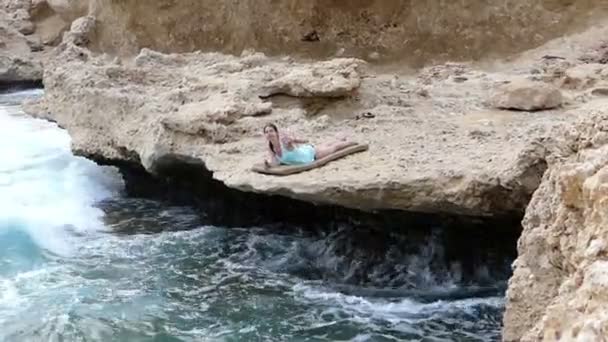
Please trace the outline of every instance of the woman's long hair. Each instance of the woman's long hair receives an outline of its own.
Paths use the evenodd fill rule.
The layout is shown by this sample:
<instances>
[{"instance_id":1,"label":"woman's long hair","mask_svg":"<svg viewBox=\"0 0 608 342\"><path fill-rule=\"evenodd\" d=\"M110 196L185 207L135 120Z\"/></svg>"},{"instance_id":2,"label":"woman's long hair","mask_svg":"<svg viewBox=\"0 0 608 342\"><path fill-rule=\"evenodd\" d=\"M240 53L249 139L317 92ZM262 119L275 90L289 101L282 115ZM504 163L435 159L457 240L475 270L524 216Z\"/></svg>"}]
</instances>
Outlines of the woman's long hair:
<instances>
[{"instance_id":1,"label":"woman's long hair","mask_svg":"<svg viewBox=\"0 0 608 342\"><path fill-rule=\"evenodd\" d=\"M276 125L272 123L269 123L264 127L263 132L265 133L266 128L270 127L271 128L278 134L278 129ZM271 142L270 141L268 142L270 150L276 155L276 151L275 151L273 146Z\"/></svg>"}]
</instances>

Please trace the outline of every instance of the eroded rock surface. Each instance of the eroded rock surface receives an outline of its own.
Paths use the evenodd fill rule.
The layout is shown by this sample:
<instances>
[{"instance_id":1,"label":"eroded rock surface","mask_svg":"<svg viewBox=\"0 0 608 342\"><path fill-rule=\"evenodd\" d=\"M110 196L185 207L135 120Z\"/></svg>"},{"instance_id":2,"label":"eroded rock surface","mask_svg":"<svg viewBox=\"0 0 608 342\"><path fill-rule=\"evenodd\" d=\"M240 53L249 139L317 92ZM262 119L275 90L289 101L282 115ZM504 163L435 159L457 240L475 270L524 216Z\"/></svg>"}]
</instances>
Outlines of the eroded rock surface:
<instances>
[{"instance_id":1,"label":"eroded rock surface","mask_svg":"<svg viewBox=\"0 0 608 342\"><path fill-rule=\"evenodd\" d=\"M507 308L504 320L504 341L603 341L608 335L608 316L606 309L608 302L608 262L606 258L608 250L608 113L608 102L604 101L582 108L593 113L592 117L569 129L560 136L560 149L549 161L549 169L528 208L523 222L524 230L518 244L519 256L515 263L515 272L509 284Z\"/></svg>"},{"instance_id":2,"label":"eroded rock surface","mask_svg":"<svg viewBox=\"0 0 608 342\"><path fill-rule=\"evenodd\" d=\"M485 56L505 55L531 48L572 30L580 29L592 19L605 13L607 0L577 2L548 0L517 0L506 3L502 0L470 0L466 2L360 0L356 1L316 0L307 1L293 0L243 0L239 1L195 0L172 1L164 0L89 0L91 12L101 21L95 50L137 54L142 46L165 52L191 52L197 50L239 54L245 49L253 49L271 55L297 55L324 59L339 56L357 57L371 61L398 60L420 65L435 61L478 59Z\"/></svg>"},{"instance_id":3,"label":"eroded rock surface","mask_svg":"<svg viewBox=\"0 0 608 342\"><path fill-rule=\"evenodd\" d=\"M32 59L23 58L16 56L12 56L0 55L0 83L4 83L6 84L14 82L35 81L41 81L43 72L41 63Z\"/></svg>"},{"instance_id":4,"label":"eroded rock surface","mask_svg":"<svg viewBox=\"0 0 608 342\"><path fill-rule=\"evenodd\" d=\"M452 63L425 68L416 74L379 72L362 60L346 58L314 62L298 62L288 58L272 58L259 53L248 52L239 57L215 53L165 54L145 49L135 58L122 60L92 53L79 43L71 32L66 34L55 61L45 74L46 96L42 103L29 106L30 110L56 121L70 132L76 153L103 160L127 160L140 163L151 172L157 172L160 164L196 161L205 165L217 179L235 189L287 196L317 203L327 203L362 209L392 209L477 215L496 215L523 212L546 167L545 158L556 127L573 122L587 112L559 108L535 113L494 110L486 103L496 87L520 77L517 70L482 71L468 64ZM264 160L266 149L261 130L269 122L317 144L343 138L371 144L369 151L337 161L317 170L282 178L256 174L249 170L252 165ZM531 66L546 65L546 61L537 61ZM73 25L73 31L80 32L81 25Z\"/></svg>"},{"instance_id":5,"label":"eroded rock surface","mask_svg":"<svg viewBox=\"0 0 608 342\"><path fill-rule=\"evenodd\" d=\"M36 82L42 80L43 68L38 54L43 48L38 38L34 35L35 29L35 24L31 21L30 12L31 2L27 0L11 0L2 3L0 6L0 86L18 82Z\"/></svg>"},{"instance_id":6,"label":"eroded rock surface","mask_svg":"<svg viewBox=\"0 0 608 342\"><path fill-rule=\"evenodd\" d=\"M11 0L0 12L0 46L14 53L11 59L0 59L0 73L13 80L39 77L27 68L28 56L48 46L58 46L44 73L46 91L44 101L27 104L31 113L56 121L70 132L75 153L103 161L140 163L152 174L177 163L204 165L216 178L231 188L368 210L391 209L471 215L497 215L523 212L536 190L526 214L517 267L509 288L504 337L506 341L569 340L594 341L606 336L606 242L605 191L608 124L606 113L608 45L597 38L607 36L607 27L599 27L567 41L561 39L524 54L513 62L485 68L467 63L445 63L406 73L404 64L377 68L361 59L379 62L389 59L425 64L432 60L471 59L523 50L578 27L592 15L601 15L605 2L538 1L471 1L468 6L443 1L417 2L246 1L232 2L203 1ZM248 169L265 157L266 149L261 130L269 122L317 144L343 138L370 144L370 150L305 173L282 178L258 175ZM323 57L323 61L302 61L250 52L247 48L265 51L274 56L287 54ZM143 45L167 52L191 51L187 54L165 54L141 48ZM237 55L192 52L198 50L231 52ZM333 56L357 56L362 58L324 59Z\"/></svg>"},{"instance_id":7,"label":"eroded rock surface","mask_svg":"<svg viewBox=\"0 0 608 342\"><path fill-rule=\"evenodd\" d=\"M423 65L431 62L477 59L487 56L506 55L533 47L559 36L585 26L594 18L606 14L606 0L578 2L547 0L516 0L506 6L503 0L472 0L465 4L440 1L335 1L315 0L304 2L296 0L248 0L244 1L188 0L179 1L157 0L5 0L6 5L16 17L18 30L26 34L33 34L45 45L57 45L76 18L92 14L99 20L95 39L91 47L96 51L122 55L136 55L143 46L165 52L193 52L199 50L238 54L247 49L254 49L273 56L289 54L323 59L342 56L355 57L377 62L392 60L405 61L412 65Z\"/></svg>"}]
</instances>

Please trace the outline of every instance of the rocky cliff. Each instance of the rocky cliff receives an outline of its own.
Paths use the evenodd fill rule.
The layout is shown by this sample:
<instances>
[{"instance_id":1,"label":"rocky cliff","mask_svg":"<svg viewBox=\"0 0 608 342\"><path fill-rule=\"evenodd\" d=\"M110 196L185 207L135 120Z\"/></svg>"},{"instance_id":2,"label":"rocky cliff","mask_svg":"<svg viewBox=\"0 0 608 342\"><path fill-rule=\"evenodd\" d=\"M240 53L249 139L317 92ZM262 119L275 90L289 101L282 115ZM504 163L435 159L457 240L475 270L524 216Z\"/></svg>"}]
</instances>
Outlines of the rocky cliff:
<instances>
[{"instance_id":1,"label":"rocky cliff","mask_svg":"<svg viewBox=\"0 0 608 342\"><path fill-rule=\"evenodd\" d=\"M53 46L59 43L62 35L76 18L90 14L98 20L92 49L119 55L135 55L144 47L163 52L192 52L198 50L240 54L243 50L252 49L270 55L285 55L324 58L339 56L365 58L376 61L396 61L419 65L450 60L467 60L485 57L510 55L541 44L549 40L585 27L595 19L603 17L607 1L519 0L468 0L463 2L391 0L360 1L356 0L343 1L249 0L245 1L175 0L7 0L5 7L12 14L18 8L19 28L27 35L33 34L41 44Z\"/></svg>"},{"instance_id":2,"label":"rocky cliff","mask_svg":"<svg viewBox=\"0 0 608 342\"><path fill-rule=\"evenodd\" d=\"M562 150L549 160L549 169L529 206L523 223L524 230L518 244L519 257L515 263L515 272L509 285L504 337L504 341L603 341L608 335L608 317L605 308L608 303L608 264L606 260L608 249L608 125L607 101L585 107L593 116L561 134Z\"/></svg>"},{"instance_id":3,"label":"rocky cliff","mask_svg":"<svg viewBox=\"0 0 608 342\"><path fill-rule=\"evenodd\" d=\"M332 57L356 57L377 63L390 61L416 67L449 60L473 60L489 57L513 55L562 35L586 28L590 24L604 17L607 1L578 1L542 0L526 1L472 0L456 3L440 1L291 1L206 1L130 0L124 1L102 0L6 0L0 7L0 67L5 81L40 78L41 65L47 58L39 53L57 45L76 18L88 15L94 16L97 24L89 48L94 51L123 56L136 56L142 47L163 52L183 52L206 51L240 54L246 50L254 50L272 56L285 55L322 59Z\"/></svg>"},{"instance_id":4,"label":"rocky cliff","mask_svg":"<svg viewBox=\"0 0 608 342\"><path fill-rule=\"evenodd\" d=\"M477 59L481 57L510 54L530 48L588 24L593 18L602 16L607 1L519 0L467 0L463 2L383 0L362 1L358 0L339 1L315 0L310 1L282 0L217 1L213 0L128 0L124 1L102 0L88 0L88 11L99 20L96 43L92 48L108 52L135 55L144 47L163 52L191 52L197 50L239 54L246 49L252 49L270 55L296 55L320 58L338 56L405 61L415 65L450 59ZM85 1L52 0L48 3L65 17L75 17L79 12L84 15L84 6L74 6ZM72 4L62 8L57 3Z\"/></svg>"},{"instance_id":5,"label":"rocky cliff","mask_svg":"<svg viewBox=\"0 0 608 342\"><path fill-rule=\"evenodd\" d=\"M153 174L180 164L192 163L204 166L229 187L250 191L287 196L317 203L329 203L359 209L393 209L473 215L496 215L523 212L545 169L543 142L551 137L553 128L585 113L568 113L561 108L533 113L496 111L486 102L497 86L507 82L528 91L544 83L537 81L522 82L521 76L505 73L486 73L461 64L452 64L429 68L416 75L379 74L360 59L343 59L306 63L270 58L258 53L237 57L211 53L168 55L144 49L135 59L122 61L95 55L72 43L63 45L61 54L45 73L46 94L43 103L31 110L51 118L67 129L73 138L73 148L77 153L99 160L126 160L141 164ZM370 150L309 172L284 178L260 175L250 171L251 166L266 158L266 149L261 130L269 122L277 123L279 127L318 143L344 138L370 144ZM539 96L538 106L555 106ZM87 27L87 20L75 22L75 27ZM87 41L79 33L73 39Z\"/></svg>"},{"instance_id":6,"label":"rocky cliff","mask_svg":"<svg viewBox=\"0 0 608 342\"><path fill-rule=\"evenodd\" d=\"M29 8L29 4L22 1L9 1L0 5L0 87L5 84L18 82L31 81L40 81L42 78L42 64L34 57L35 53L41 50L42 46L31 36L35 30L33 24L30 20Z\"/></svg>"},{"instance_id":7,"label":"rocky cliff","mask_svg":"<svg viewBox=\"0 0 608 342\"><path fill-rule=\"evenodd\" d=\"M245 51L239 57L217 53L166 54L145 49L133 58L117 58L95 52L104 21L92 15L75 20L45 74L46 97L41 105L31 110L56 121L70 132L77 153L99 160L125 160L142 165L155 174L181 164L202 165L227 186L241 190L280 195L317 203L326 203L367 210L387 209L483 216L522 213L546 168L545 157L556 127L573 122L587 112L567 109L586 101L585 91L594 84L574 85L576 64L581 64L574 51L595 47L598 43L579 37L566 49L559 44L541 49L523 61L485 69L469 63L450 63L427 67L414 74L394 66L391 70L352 58L305 62L286 57L270 57L258 52ZM347 139L370 143L370 150L307 173L283 178L264 176L251 172L249 167L265 158L265 147L261 134L263 126L268 122L318 143L339 139ZM598 83L604 82L603 64L592 72ZM546 54L552 51L560 53L559 59ZM521 111L511 112L499 109L516 109Z\"/></svg>"},{"instance_id":8,"label":"rocky cliff","mask_svg":"<svg viewBox=\"0 0 608 342\"><path fill-rule=\"evenodd\" d=\"M309 1L124 1L94 0L86 1L28 1L28 21L11 21L11 37L35 37L44 46L57 46L44 62L45 99L26 105L30 113L56 121L71 133L74 152L107 163L131 163L159 176L170 174L172 168L194 167L231 188L367 210L384 209L480 216L526 213L515 272L509 286L504 339L508 341L565 340L595 340L606 333L602 306L604 294L603 180L606 166L608 71L607 25L601 19L597 27L588 27L594 20L604 18L605 1L470 1L451 3L440 1ZM316 143L344 138L369 143L370 151L349 157L306 173L282 178L258 175L248 169L266 155L261 130L269 122ZM11 51L34 52L36 43L12 40ZM447 58L467 61L443 63ZM510 57L489 63L495 56ZM484 63L470 62L487 56ZM538 48L515 54L546 42Z\"/></svg>"}]
</instances>

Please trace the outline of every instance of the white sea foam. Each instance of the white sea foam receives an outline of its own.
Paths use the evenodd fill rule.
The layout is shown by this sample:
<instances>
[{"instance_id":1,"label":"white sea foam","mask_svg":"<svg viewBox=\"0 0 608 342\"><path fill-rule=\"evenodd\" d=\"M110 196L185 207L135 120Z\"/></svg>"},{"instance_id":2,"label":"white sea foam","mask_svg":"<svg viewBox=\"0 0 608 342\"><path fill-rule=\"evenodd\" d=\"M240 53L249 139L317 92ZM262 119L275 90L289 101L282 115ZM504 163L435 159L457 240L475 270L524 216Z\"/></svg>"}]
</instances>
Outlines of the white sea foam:
<instances>
[{"instance_id":1,"label":"white sea foam","mask_svg":"<svg viewBox=\"0 0 608 342\"><path fill-rule=\"evenodd\" d=\"M120 179L116 173L107 168L103 168L88 160L73 156L70 150L70 138L66 132L60 129L54 124L41 120L36 120L26 116L21 112L18 106L0 105L0 233L8 228L25 231L38 246L57 254L71 253L70 231L82 234L90 233L103 228L101 221L102 212L93 206L97 202L110 196L121 188Z\"/></svg>"},{"instance_id":2,"label":"white sea foam","mask_svg":"<svg viewBox=\"0 0 608 342\"><path fill-rule=\"evenodd\" d=\"M407 298L403 298L397 301L391 301L384 299L372 299L363 297L344 294L313 285L301 284L294 285L293 290L296 297L302 301L328 305L341 308L360 317L367 317L380 319L393 322L406 321L412 321L422 317L425 319L436 313L440 313L444 314L450 311L459 311L465 313L480 305L486 305L491 307L500 308L504 305L504 298L500 297L475 298L445 301L446 300L439 300L429 303L423 303Z\"/></svg>"}]
</instances>

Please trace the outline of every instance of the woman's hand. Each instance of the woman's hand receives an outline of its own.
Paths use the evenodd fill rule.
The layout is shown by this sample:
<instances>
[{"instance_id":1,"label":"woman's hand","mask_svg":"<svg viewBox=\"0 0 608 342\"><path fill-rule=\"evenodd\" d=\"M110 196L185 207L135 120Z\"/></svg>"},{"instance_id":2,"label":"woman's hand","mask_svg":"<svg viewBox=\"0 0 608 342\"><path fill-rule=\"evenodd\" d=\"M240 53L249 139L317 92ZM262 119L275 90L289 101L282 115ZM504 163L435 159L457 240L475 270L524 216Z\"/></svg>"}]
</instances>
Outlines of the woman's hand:
<instances>
[{"instance_id":1,"label":"woman's hand","mask_svg":"<svg viewBox=\"0 0 608 342\"><path fill-rule=\"evenodd\" d=\"M295 148L297 144L301 144L308 143L308 141L304 139L300 139L291 137L292 136L285 136L283 139L283 144L286 148L286 149L291 151L292 150Z\"/></svg>"},{"instance_id":2,"label":"woman's hand","mask_svg":"<svg viewBox=\"0 0 608 342\"><path fill-rule=\"evenodd\" d=\"M285 148L286 149L290 151L294 149L294 144L293 139L292 139L288 136L284 136L280 139L282 140L282 144Z\"/></svg>"}]
</instances>

